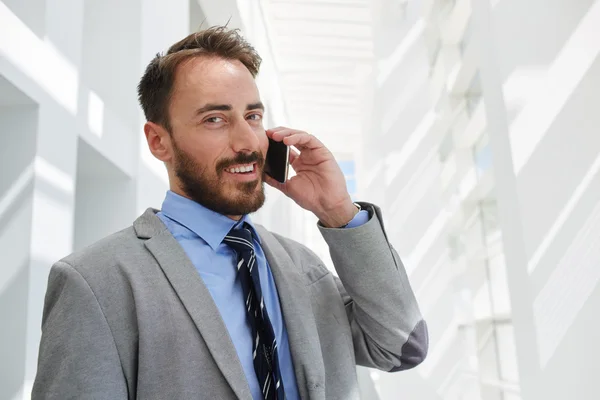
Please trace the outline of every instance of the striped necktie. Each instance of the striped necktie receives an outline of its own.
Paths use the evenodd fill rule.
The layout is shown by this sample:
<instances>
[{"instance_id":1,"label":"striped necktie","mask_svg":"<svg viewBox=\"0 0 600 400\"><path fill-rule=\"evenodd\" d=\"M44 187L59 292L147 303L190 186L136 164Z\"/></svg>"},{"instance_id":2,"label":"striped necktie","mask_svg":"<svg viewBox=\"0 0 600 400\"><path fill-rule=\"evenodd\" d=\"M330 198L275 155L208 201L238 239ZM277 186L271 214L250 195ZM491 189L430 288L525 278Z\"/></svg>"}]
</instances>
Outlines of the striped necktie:
<instances>
[{"instance_id":1,"label":"striped necktie","mask_svg":"<svg viewBox=\"0 0 600 400\"><path fill-rule=\"evenodd\" d=\"M226 237L223 242L237 252L237 268L244 295L247 314L251 326L253 338L253 361L256 374L265 400L285 400L285 394L279 366L276 338L264 303L259 277L258 267L254 250L252 233L246 223L242 229L232 229Z\"/></svg>"}]
</instances>

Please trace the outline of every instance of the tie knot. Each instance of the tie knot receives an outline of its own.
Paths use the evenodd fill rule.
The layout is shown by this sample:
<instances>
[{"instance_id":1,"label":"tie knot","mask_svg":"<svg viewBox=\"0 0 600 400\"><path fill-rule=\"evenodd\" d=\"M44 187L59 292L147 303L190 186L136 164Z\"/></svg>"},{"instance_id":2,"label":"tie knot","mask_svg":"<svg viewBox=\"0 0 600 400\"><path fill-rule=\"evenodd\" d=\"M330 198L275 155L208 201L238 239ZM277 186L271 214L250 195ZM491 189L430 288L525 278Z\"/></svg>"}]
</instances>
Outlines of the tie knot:
<instances>
[{"instance_id":1,"label":"tie knot","mask_svg":"<svg viewBox=\"0 0 600 400\"><path fill-rule=\"evenodd\" d=\"M241 229L231 229L230 231L224 239L223 242L231 247L238 252L254 251L253 240L252 233L249 228L245 223Z\"/></svg>"}]
</instances>

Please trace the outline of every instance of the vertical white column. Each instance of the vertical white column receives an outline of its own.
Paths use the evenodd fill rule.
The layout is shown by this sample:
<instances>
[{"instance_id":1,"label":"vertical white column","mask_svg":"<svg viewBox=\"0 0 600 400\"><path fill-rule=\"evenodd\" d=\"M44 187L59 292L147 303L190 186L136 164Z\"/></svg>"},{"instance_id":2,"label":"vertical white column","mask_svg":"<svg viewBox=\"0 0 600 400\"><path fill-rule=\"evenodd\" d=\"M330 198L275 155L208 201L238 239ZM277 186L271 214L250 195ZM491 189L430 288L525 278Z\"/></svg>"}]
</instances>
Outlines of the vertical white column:
<instances>
[{"instance_id":1,"label":"vertical white column","mask_svg":"<svg viewBox=\"0 0 600 400\"><path fill-rule=\"evenodd\" d=\"M32 100L31 104L7 105L0 106L0 128L4 135L5 143L0 149L0 158L2 162L2 174L0 174L0 251L4 257L0 282L0 320L2 324L0 333L0 398L13 399L17 393L21 393L25 371L25 359L28 348L27 336L28 324L27 306L29 294L31 228L32 224L33 181L34 175L33 162L35 157L38 109ZM4 103L9 99L1 94Z\"/></svg>"},{"instance_id":2,"label":"vertical white column","mask_svg":"<svg viewBox=\"0 0 600 400\"><path fill-rule=\"evenodd\" d=\"M522 393L524 399L531 398L533 381L539 376L538 347L536 342L529 276L527 272L527 255L523 238L523 233L517 189L510 144L508 119L503 95L502 84L495 47L496 40L489 0L472 0L473 10L473 20L477 34L473 35L478 47L482 88L494 168L495 185L500 225L504 245L513 321L515 326L515 336Z\"/></svg>"},{"instance_id":3,"label":"vertical white column","mask_svg":"<svg viewBox=\"0 0 600 400\"><path fill-rule=\"evenodd\" d=\"M48 274L53 263L71 252L74 218L77 135L73 118L62 108L54 104L41 104L39 110L39 122L37 148L34 164L33 210L32 217L29 282L26 366L25 379L26 383L24 396L28 396L29 387L35 376L39 343L41 335L40 326Z\"/></svg>"}]
</instances>

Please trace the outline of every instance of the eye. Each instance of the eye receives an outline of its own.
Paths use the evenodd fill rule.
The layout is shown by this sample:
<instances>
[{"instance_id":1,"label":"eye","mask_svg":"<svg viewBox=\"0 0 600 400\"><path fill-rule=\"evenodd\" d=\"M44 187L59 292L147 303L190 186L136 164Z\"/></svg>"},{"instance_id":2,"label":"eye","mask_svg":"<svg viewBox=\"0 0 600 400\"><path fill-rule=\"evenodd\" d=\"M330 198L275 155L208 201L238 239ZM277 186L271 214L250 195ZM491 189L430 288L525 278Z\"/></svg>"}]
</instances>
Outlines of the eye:
<instances>
[{"instance_id":1,"label":"eye","mask_svg":"<svg viewBox=\"0 0 600 400\"><path fill-rule=\"evenodd\" d=\"M206 119L205 118L205 122L212 123L218 123L223 122L223 118L216 116L212 116L214 117L210 117Z\"/></svg>"},{"instance_id":2,"label":"eye","mask_svg":"<svg viewBox=\"0 0 600 400\"><path fill-rule=\"evenodd\" d=\"M262 115L258 113L254 113L247 116L247 118L251 120L258 121L262 119Z\"/></svg>"}]
</instances>

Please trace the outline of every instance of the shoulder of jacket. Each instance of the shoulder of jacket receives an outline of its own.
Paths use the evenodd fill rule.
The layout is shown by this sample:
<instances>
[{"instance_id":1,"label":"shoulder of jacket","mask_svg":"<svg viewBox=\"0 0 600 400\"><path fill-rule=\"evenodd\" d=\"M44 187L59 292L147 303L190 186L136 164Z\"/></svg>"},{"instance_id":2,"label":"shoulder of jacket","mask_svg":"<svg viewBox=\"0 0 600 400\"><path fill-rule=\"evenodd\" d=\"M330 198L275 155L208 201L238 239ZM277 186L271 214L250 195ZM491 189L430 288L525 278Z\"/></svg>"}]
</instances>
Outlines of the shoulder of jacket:
<instances>
[{"instance_id":1,"label":"shoulder of jacket","mask_svg":"<svg viewBox=\"0 0 600 400\"><path fill-rule=\"evenodd\" d=\"M130 226L120 231L116 232L72 253L59 261L67 264L83 274L83 272L91 269L96 270L109 268L117 264L120 255L129 252L133 252L137 248L143 247L143 240L138 238L132 226Z\"/></svg>"}]
</instances>

